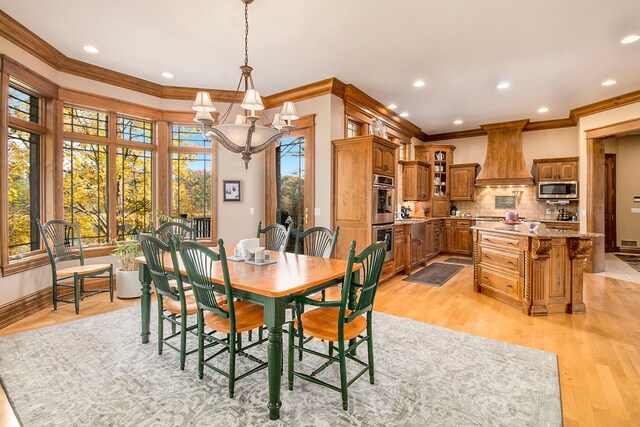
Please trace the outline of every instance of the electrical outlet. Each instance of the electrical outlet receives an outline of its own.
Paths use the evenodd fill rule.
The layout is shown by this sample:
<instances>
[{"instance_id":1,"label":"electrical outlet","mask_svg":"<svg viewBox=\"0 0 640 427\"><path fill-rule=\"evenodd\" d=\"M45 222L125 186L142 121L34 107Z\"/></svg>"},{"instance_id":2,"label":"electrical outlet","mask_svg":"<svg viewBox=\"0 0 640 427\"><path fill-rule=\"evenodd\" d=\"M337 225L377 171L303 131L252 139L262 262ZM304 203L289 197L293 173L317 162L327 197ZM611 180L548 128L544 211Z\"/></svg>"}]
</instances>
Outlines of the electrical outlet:
<instances>
[{"instance_id":1,"label":"electrical outlet","mask_svg":"<svg viewBox=\"0 0 640 427\"><path fill-rule=\"evenodd\" d=\"M547 208L546 210L546 214L549 215L551 215L551 210L552 212L551 208Z\"/></svg>"},{"instance_id":2,"label":"electrical outlet","mask_svg":"<svg viewBox=\"0 0 640 427\"><path fill-rule=\"evenodd\" d=\"M314 215L317 217L321 216L321 208L315 208L314 211Z\"/></svg>"},{"instance_id":3,"label":"electrical outlet","mask_svg":"<svg viewBox=\"0 0 640 427\"><path fill-rule=\"evenodd\" d=\"M250 215L254 215L255 212L253 207L251 207L250 210Z\"/></svg>"}]
</instances>

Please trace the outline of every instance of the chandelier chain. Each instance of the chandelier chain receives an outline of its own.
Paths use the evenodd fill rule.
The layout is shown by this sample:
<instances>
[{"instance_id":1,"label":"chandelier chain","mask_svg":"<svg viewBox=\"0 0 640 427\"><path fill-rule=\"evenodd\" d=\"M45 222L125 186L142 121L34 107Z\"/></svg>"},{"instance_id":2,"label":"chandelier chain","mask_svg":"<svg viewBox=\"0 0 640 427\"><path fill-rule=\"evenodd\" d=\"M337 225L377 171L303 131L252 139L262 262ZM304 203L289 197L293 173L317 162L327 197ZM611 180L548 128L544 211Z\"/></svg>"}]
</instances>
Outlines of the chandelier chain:
<instances>
[{"instance_id":1,"label":"chandelier chain","mask_svg":"<svg viewBox=\"0 0 640 427\"><path fill-rule=\"evenodd\" d=\"M248 4L245 4L245 60L244 65L247 66L248 64L248 35L249 31L248 14Z\"/></svg>"}]
</instances>

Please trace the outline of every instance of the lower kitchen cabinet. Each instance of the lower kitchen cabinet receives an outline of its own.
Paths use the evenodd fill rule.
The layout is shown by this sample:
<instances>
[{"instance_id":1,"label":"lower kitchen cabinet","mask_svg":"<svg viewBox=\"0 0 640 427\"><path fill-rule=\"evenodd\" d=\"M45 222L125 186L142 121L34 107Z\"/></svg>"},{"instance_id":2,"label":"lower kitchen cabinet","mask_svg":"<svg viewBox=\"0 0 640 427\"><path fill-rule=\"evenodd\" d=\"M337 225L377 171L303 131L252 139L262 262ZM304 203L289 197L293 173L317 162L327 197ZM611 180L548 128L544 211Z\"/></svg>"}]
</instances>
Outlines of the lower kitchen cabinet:
<instances>
[{"instance_id":1,"label":"lower kitchen cabinet","mask_svg":"<svg viewBox=\"0 0 640 427\"><path fill-rule=\"evenodd\" d=\"M394 265L396 273L404 273L406 266L406 245L407 237L405 233L405 226L402 225L398 226L394 226Z\"/></svg>"},{"instance_id":2,"label":"lower kitchen cabinet","mask_svg":"<svg viewBox=\"0 0 640 427\"><path fill-rule=\"evenodd\" d=\"M411 238L411 261L410 263L412 269L413 268L426 261L426 243L424 238Z\"/></svg>"},{"instance_id":3,"label":"lower kitchen cabinet","mask_svg":"<svg viewBox=\"0 0 640 427\"><path fill-rule=\"evenodd\" d=\"M452 220L443 220L442 237L442 252L448 253L449 252L454 252L455 244L455 230L454 225Z\"/></svg>"},{"instance_id":4,"label":"lower kitchen cabinet","mask_svg":"<svg viewBox=\"0 0 640 427\"><path fill-rule=\"evenodd\" d=\"M426 240L425 244L426 254L426 259L429 259L433 257L435 252L434 237L434 223L430 220L426 225L426 234L425 232Z\"/></svg>"},{"instance_id":5,"label":"lower kitchen cabinet","mask_svg":"<svg viewBox=\"0 0 640 427\"><path fill-rule=\"evenodd\" d=\"M470 226L471 228L471 221L466 219L460 220L443 220L442 247L442 252L451 253L469 256L472 254L473 241Z\"/></svg>"}]
</instances>

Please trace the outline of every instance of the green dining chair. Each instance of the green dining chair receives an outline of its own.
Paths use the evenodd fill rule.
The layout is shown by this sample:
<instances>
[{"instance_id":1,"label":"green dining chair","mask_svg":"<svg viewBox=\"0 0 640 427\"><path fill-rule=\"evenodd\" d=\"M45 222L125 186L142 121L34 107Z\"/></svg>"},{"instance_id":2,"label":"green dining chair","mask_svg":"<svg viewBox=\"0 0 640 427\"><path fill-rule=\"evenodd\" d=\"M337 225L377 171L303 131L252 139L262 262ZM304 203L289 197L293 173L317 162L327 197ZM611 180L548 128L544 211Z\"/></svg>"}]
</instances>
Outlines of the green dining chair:
<instances>
[{"instance_id":1,"label":"green dining chair","mask_svg":"<svg viewBox=\"0 0 640 427\"><path fill-rule=\"evenodd\" d=\"M267 367L268 364L245 351L265 342L267 338L257 340L246 346L242 346L242 333L257 329L262 330L264 325L264 311L263 306L246 301L235 299L231 284L223 240L218 239L218 253L203 245L193 241L179 241L179 251L196 299L197 309L199 350L198 355L198 378L203 379L205 366L228 378L228 391L230 399L234 397L235 382ZM211 278L218 262L221 269L224 282L225 301L219 300L215 285ZM237 376L235 367L238 354L256 363L255 367ZM224 353L229 353L229 366L227 372L212 364L213 359ZM222 349L205 358L205 340L222 345ZM205 326L226 335L224 339L205 334ZM170 246L172 253L176 253L176 246L172 239Z\"/></svg>"},{"instance_id":2,"label":"green dining chair","mask_svg":"<svg viewBox=\"0 0 640 427\"><path fill-rule=\"evenodd\" d=\"M188 316L196 313L197 309L195 297L192 291L185 290L180 274L171 275L176 279L170 280L169 274L165 269L165 255L171 253L169 245L150 234L140 233L139 240L151 277L157 293L158 319L158 354L162 354L164 345L178 351L180 356L180 368L184 371L186 356L195 352L199 349L186 350L186 343L187 333L196 329L198 324L188 325ZM164 337L164 322L168 322L172 327L171 335ZM180 342L178 347L173 345L173 339L179 337ZM178 259L172 258L173 265L178 265ZM176 332L176 325L180 330Z\"/></svg>"},{"instance_id":3,"label":"green dining chair","mask_svg":"<svg viewBox=\"0 0 640 427\"><path fill-rule=\"evenodd\" d=\"M372 244L356 256L355 252L356 242L352 241L347 261L347 265L340 300L336 301L319 301L302 296L295 299L296 307L302 304L319 307L305 312L296 309L299 314L289 325L289 337L293 336L295 330L317 339L329 342L327 354L295 344L295 340L288 340L288 389L293 390L294 376L326 387L341 393L343 409L348 410L348 386L368 371L370 383L374 385L374 364L372 322L373 305L389 239L387 235L385 241ZM309 374L294 370L294 348L328 360ZM318 379L317 375L335 362L339 362L340 387ZM357 363L364 367L352 378L347 380L346 359ZM355 352L358 346L366 341L368 360L365 362L356 357ZM354 264L360 264L360 271L353 271ZM337 349L337 358L333 353ZM348 348L344 343L348 341Z\"/></svg>"},{"instance_id":4,"label":"green dining chair","mask_svg":"<svg viewBox=\"0 0 640 427\"><path fill-rule=\"evenodd\" d=\"M255 237L259 238L264 234L265 244L265 249L273 251L286 251L290 235L291 228L280 224L271 224L262 229L262 222L260 221L258 225L257 236Z\"/></svg>"},{"instance_id":5,"label":"green dining chair","mask_svg":"<svg viewBox=\"0 0 640 427\"><path fill-rule=\"evenodd\" d=\"M191 240L195 240L195 229L190 225L188 225L182 221L176 221L172 219L171 221L161 223L158 228L153 230L153 236L168 244L170 238L175 235L176 236L183 240L187 239Z\"/></svg>"},{"instance_id":6,"label":"green dining chair","mask_svg":"<svg viewBox=\"0 0 640 427\"><path fill-rule=\"evenodd\" d=\"M79 315L79 305L81 300L96 294L109 291L110 301L113 302L113 264L85 264L82 241L78 224L60 220L51 220L43 224L36 218L37 225L43 240L44 246L49 259L52 271L53 310L57 310L57 302L75 303L75 313ZM109 290L101 289L85 291L85 282L86 278L109 278ZM64 261L79 261L79 265L69 266L61 268L57 264ZM59 287L74 290L59 294ZM73 300L65 299L68 295L73 295ZM73 279L73 284L69 283Z\"/></svg>"}]
</instances>

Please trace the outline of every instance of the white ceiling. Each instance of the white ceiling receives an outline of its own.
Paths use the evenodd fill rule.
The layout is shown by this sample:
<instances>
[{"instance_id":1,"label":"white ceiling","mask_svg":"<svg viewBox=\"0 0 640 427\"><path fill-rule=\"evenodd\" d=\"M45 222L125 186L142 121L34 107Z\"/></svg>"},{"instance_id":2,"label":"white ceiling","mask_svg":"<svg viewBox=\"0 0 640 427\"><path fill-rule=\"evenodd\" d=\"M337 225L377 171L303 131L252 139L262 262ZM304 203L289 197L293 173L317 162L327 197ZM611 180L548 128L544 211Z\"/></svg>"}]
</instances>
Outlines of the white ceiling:
<instances>
[{"instance_id":1,"label":"white ceiling","mask_svg":"<svg viewBox=\"0 0 640 427\"><path fill-rule=\"evenodd\" d=\"M257 89L267 95L330 77L354 84L384 104L394 103L411 115L407 118L430 134L476 127L480 124L528 117L533 121L567 117L572 108L640 89L640 42L622 46L620 39L631 33L640 33L640 2L636 0L256 0L249 8L250 30L249 49ZM243 57L243 5L240 0L0 0L1 9L70 57L163 84L235 90ZM98 55L87 54L80 48L87 43L101 49ZM496 89L496 83L505 80L512 84L506 92ZM411 83L422 78L428 85L418 90ZM176 78L167 81L159 74L169 70ZM617 85L602 87L604 79L617 79ZM541 105L550 108L547 114L536 113ZM465 121L459 126L452 125L455 118Z\"/></svg>"}]
</instances>

